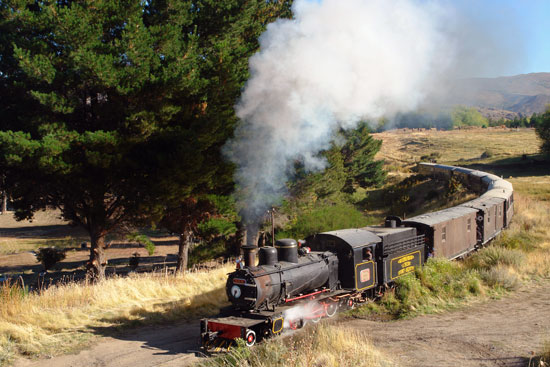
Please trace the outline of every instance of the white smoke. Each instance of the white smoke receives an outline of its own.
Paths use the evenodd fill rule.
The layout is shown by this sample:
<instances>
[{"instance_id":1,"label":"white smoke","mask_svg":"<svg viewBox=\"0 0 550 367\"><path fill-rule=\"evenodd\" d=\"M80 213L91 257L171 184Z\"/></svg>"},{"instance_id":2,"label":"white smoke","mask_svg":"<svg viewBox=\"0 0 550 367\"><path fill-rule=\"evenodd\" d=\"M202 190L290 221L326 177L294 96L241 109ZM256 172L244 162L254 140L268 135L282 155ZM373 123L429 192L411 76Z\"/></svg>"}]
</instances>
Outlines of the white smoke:
<instances>
[{"instance_id":1,"label":"white smoke","mask_svg":"<svg viewBox=\"0 0 550 367\"><path fill-rule=\"evenodd\" d=\"M303 326L307 322L311 320L319 319L319 315L324 315L324 306L316 301L310 301L295 306L283 312L284 324L284 329L287 330L295 329L300 327L301 322Z\"/></svg>"},{"instance_id":2,"label":"white smoke","mask_svg":"<svg viewBox=\"0 0 550 367\"><path fill-rule=\"evenodd\" d=\"M400 0L324 0L320 2L296 0L293 6L294 19L281 19L269 25L260 39L260 51L250 59L250 78L236 107L237 115L242 121L233 140L226 147L226 153L237 166L236 181L239 187L239 197L245 222L249 225L255 224L270 205L276 204L285 190L285 184L296 160L301 161L308 170L322 169L325 163L318 156L319 151L328 148L334 132L338 127L351 128L361 119L390 116L394 113L413 110L436 86L436 82L451 63L453 46L446 36L445 25L448 15L437 5L428 1Z\"/></svg>"}]
</instances>

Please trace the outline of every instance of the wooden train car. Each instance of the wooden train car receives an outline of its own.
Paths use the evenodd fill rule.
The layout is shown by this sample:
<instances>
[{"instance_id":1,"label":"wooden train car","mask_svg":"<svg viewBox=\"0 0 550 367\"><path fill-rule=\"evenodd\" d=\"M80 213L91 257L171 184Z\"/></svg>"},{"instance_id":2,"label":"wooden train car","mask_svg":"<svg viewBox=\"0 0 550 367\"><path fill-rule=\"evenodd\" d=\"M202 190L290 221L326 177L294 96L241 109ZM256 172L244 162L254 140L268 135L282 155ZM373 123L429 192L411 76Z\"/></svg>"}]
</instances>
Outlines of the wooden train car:
<instances>
[{"instance_id":1,"label":"wooden train car","mask_svg":"<svg viewBox=\"0 0 550 367\"><path fill-rule=\"evenodd\" d=\"M477 210L465 207L455 207L421 215L407 219L401 223L405 226L409 226L417 228L419 232L426 237L427 251L427 256L438 256L453 259L461 256L473 250L477 244L476 227L476 220Z\"/></svg>"}]
</instances>

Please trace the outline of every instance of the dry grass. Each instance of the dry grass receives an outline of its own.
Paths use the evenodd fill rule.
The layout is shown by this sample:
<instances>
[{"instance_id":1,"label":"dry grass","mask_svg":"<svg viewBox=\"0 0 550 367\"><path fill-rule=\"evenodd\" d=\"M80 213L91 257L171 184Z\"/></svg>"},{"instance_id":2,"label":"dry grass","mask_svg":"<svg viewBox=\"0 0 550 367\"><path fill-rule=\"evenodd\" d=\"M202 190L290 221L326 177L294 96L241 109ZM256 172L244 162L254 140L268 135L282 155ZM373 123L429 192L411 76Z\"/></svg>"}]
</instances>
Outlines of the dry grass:
<instances>
[{"instance_id":1,"label":"dry grass","mask_svg":"<svg viewBox=\"0 0 550 367\"><path fill-rule=\"evenodd\" d=\"M68 236L63 237L46 239L35 238L31 239L19 238L6 238L0 239L0 255L16 254L24 252L35 251L41 247L45 247L68 248L77 246L79 242L76 238Z\"/></svg>"},{"instance_id":2,"label":"dry grass","mask_svg":"<svg viewBox=\"0 0 550 367\"><path fill-rule=\"evenodd\" d=\"M517 248L523 250L526 254L527 260L524 265L520 270L524 277L546 278L550 278L550 202L538 200L536 195L532 196L527 196L521 193L521 187L516 191L515 198L515 215L510 227L505 234L495 241L495 245L511 248Z\"/></svg>"},{"instance_id":3,"label":"dry grass","mask_svg":"<svg viewBox=\"0 0 550 367\"><path fill-rule=\"evenodd\" d=\"M439 162L454 162L474 160L478 163L518 156L525 154L534 154L538 152L539 143L534 129L510 129L491 128L487 129L436 131L424 130L420 131L412 130L393 130L372 135L377 139L383 140L383 145L375 159L384 159L389 165L400 166L412 165L420 161L420 157L436 152L440 154ZM484 152L490 152L491 158L479 159Z\"/></svg>"},{"instance_id":4,"label":"dry grass","mask_svg":"<svg viewBox=\"0 0 550 367\"><path fill-rule=\"evenodd\" d=\"M374 348L371 343L365 336L354 330L332 325L320 325L287 338L279 338L257 346L251 349L240 347L226 355L202 362L200 366L209 367L232 366L237 367L266 367L279 366L284 367L321 366L333 367L346 366L390 366L395 365L388 358Z\"/></svg>"},{"instance_id":5,"label":"dry grass","mask_svg":"<svg viewBox=\"0 0 550 367\"><path fill-rule=\"evenodd\" d=\"M227 302L223 288L225 284L227 272L231 270L231 264L212 271L189 273L183 276L175 276L167 274L142 274L124 278L111 278L101 283L90 285L73 283L51 287L37 294L27 294L19 287L4 285L0 290L0 300L3 304L0 308L0 365L17 354L32 356L58 354L72 350L82 345L92 336L105 328L121 327L145 323L154 323L185 318L192 318L215 313Z\"/></svg>"}]
</instances>

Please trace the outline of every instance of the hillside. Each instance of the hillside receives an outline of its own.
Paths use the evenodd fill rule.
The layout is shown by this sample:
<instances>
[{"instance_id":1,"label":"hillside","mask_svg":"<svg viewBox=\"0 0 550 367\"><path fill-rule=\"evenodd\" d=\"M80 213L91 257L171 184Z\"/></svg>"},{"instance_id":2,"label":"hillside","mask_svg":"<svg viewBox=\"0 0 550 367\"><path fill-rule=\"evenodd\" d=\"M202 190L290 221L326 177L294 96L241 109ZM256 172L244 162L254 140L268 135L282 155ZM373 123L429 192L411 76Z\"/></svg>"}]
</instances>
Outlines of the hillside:
<instances>
[{"instance_id":1,"label":"hillside","mask_svg":"<svg viewBox=\"0 0 550 367\"><path fill-rule=\"evenodd\" d=\"M452 88L451 94L447 102L450 104L461 104L471 106L478 107L481 113L488 117L495 118L512 118L517 115L528 116L536 112L537 113L543 112L547 104L550 104L550 73L532 73L513 76L493 78L478 78L462 79L455 82Z\"/></svg>"}]
</instances>

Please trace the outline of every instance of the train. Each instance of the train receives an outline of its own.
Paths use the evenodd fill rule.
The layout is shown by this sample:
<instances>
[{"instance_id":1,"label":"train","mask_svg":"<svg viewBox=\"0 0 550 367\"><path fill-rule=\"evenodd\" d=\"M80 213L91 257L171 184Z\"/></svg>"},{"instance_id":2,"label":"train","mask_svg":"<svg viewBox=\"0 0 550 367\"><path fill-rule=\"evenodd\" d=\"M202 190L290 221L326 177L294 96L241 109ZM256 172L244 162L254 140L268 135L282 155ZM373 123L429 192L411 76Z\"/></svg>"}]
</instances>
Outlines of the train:
<instances>
[{"instance_id":1,"label":"train","mask_svg":"<svg viewBox=\"0 0 550 367\"><path fill-rule=\"evenodd\" d=\"M244 265L228 275L226 293L231 305L216 317L200 319L201 349L205 352L225 350L235 343L235 339L242 339L248 347L263 339L278 335L288 329L297 330L309 322L317 322L324 317L332 317L341 309L352 309L358 304L378 297L400 277L414 271L432 257L461 258L485 245L509 225L514 212L514 198L512 184L492 174L466 168L421 162L418 167L419 174L435 178L456 178L481 195L475 199L454 207L405 219L389 215L382 226L345 229L315 234L302 241L291 239L277 240L274 247L243 246Z\"/></svg>"}]
</instances>

